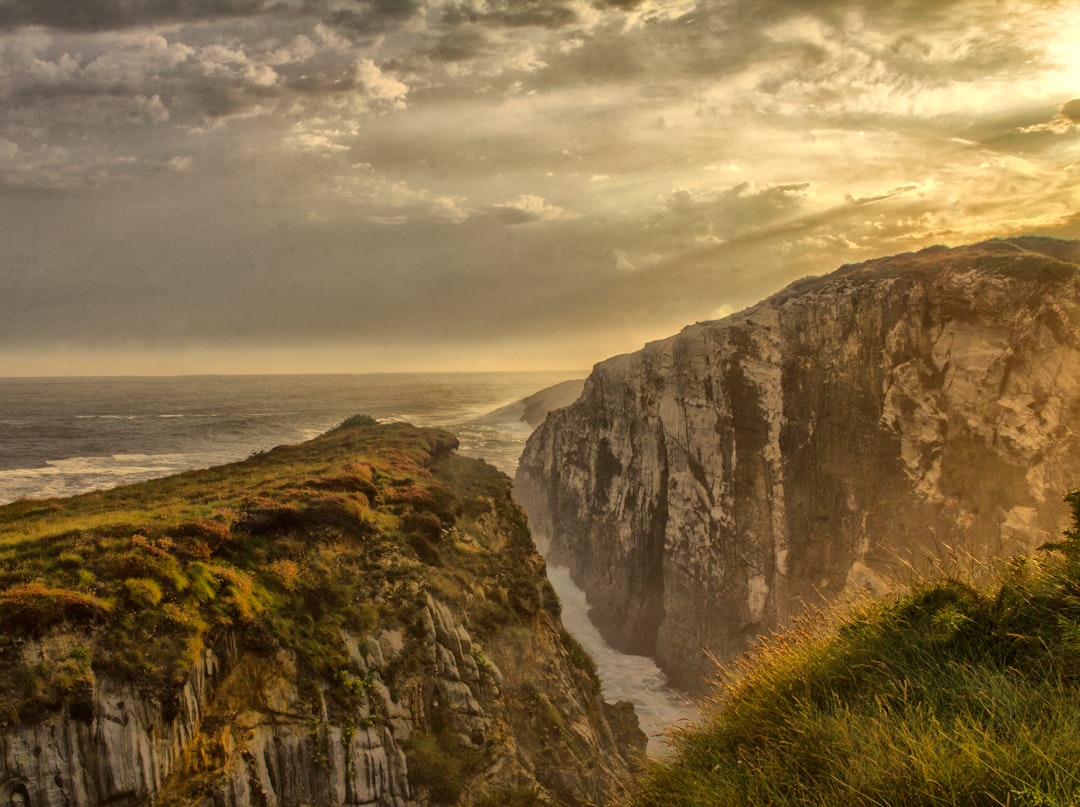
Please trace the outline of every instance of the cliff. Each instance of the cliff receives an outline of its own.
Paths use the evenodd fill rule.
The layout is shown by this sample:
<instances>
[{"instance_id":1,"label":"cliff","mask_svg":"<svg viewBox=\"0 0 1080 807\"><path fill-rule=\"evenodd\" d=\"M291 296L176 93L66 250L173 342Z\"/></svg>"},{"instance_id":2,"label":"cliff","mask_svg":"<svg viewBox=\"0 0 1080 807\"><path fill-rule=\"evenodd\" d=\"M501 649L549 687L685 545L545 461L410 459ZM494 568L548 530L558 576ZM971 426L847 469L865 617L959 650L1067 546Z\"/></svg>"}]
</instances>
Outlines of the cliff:
<instances>
[{"instance_id":1,"label":"cliff","mask_svg":"<svg viewBox=\"0 0 1080 807\"><path fill-rule=\"evenodd\" d=\"M1059 495L1080 480L1080 247L1074 242L1022 237L953 249L940 247L842 268L827 276L801 281L743 313L686 328L680 334L596 366L576 404L552 413L529 440L518 469L515 491L550 562L566 566L588 594L594 620L613 646L654 657L675 683L692 689L714 670L713 658L728 659L805 607L859 588L885 589L909 566L926 571L941 554L1002 558L1057 536L1065 514Z\"/></svg>"},{"instance_id":2,"label":"cliff","mask_svg":"<svg viewBox=\"0 0 1080 807\"><path fill-rule=\"evenodd\" d=\"M240 463L71 499L16 503L0 509L0 802L35 807L70 805L413 805L600 804L625 781L645 745L631 708L604 704L589 659L561 626L557 602L505 477L484 463L458 457L450 434L361 419L303 445L282 447Z\"/></svg>"}]
</instances>

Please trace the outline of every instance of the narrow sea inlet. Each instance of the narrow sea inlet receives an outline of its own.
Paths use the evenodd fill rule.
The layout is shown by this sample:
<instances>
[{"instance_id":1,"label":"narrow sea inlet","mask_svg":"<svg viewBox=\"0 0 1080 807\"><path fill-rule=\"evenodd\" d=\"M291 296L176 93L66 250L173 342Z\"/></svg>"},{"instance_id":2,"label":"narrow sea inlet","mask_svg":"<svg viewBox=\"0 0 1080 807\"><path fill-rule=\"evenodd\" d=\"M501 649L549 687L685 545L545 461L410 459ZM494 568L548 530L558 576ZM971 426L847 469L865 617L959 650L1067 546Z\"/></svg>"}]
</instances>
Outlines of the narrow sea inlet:
<instances>
[{"instance_id":1,"label":"narrow sea inlet","mask_svg":"<svg viewBox=\"0 0 1080 807\"><path fill-rule=\"evenodd\" d=\"M484 459L512 478L530 427L513 417L493 418L490 413L560 381L585 375L581 373L477 373L421 374L0 379L0 504L20 499L67 496L235 461L276 446L311 439L355 413L449 429L459 437L462 455ZM597 661L606 701L632 700L643 728L650 737L650 751L659 752L664 745L659 736L667 725L692 718L692 708L670 689L651 659L619 653L606 645L588 619L586 600L563 569L549 569L549 576L562 601L564 623Z\"/></svg>"}]
</instances>

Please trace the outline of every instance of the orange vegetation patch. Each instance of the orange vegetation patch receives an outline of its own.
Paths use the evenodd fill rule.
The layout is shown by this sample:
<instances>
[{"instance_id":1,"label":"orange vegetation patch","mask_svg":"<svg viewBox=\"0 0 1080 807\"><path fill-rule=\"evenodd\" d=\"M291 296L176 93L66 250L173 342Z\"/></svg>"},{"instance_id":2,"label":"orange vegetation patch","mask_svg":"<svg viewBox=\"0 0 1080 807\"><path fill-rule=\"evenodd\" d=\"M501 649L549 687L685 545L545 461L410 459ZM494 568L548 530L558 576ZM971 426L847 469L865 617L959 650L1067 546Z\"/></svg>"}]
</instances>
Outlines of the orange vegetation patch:
<instances>
[{"instance_id":1,"label":"orange vegetation patch","mask_svg":"<svg viewBox=\"0 0 1080 807\"><path fill-rule=\"evenodd\" d=\"M10 588L0 593L0 623L9 630L37 633L66 620L86 622L105 617L113 608L111 603L91 595L62 588L50 588L38 581Z\"/></svg>"}]
</instances>

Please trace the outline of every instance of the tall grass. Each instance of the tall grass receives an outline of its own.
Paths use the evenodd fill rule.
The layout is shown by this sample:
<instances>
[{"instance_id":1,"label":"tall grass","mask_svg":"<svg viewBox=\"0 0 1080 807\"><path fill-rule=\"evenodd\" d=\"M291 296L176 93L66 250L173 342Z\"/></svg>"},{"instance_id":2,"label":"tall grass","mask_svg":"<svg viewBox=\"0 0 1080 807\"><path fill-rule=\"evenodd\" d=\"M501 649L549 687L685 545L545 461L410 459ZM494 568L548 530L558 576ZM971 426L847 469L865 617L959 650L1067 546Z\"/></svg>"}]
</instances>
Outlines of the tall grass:
<instances>
[{"instance_id":1,"label":"tall grass","mask_svg":"<svg viewBox=\"0 0 1080 807\"><path fill-rule=\"evenodd\" d=\"M1063 540L1034 557L1016 559L993 580L977 588L955 579L927 581L888 601L858 603L827 622L810 617L761 647L722 679L700 725L674 733L675 755L651 766L625 802L642 807L649 805L856 805L902 807L921 805L999 805L1041 807L1080 805L1080 492L1067 496L1076 521Z\"/></svg>"}]
</instances>

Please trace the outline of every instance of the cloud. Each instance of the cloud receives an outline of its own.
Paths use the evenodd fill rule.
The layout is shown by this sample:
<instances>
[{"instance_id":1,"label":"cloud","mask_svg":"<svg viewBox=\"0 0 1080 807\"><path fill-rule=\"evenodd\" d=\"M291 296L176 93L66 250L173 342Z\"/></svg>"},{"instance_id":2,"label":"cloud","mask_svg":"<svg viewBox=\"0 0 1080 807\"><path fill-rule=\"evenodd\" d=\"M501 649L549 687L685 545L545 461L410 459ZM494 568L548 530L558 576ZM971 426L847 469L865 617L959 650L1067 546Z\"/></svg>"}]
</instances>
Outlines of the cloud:
<instances>
[{"instance_id":1,"label":"cloud","mask_svg":"<svg viewBox=\"0 0 1080 807\"><path fill-rule=\"evenodd\" d=\"M170 157L165 163L166 169L173 172L184 173L191 171L194 162L190 156L178 156Z\"/></svg>"},{"instance_id":2,"label":"cloud","mask_svg":"<svg viewBox=\"0 0 1080 807\"><path fill-rule=\"evenodd\" d=\"M28 193L52 193L78 191L88 186L100 185L109 180L113 175L126 173L130 161L115 161L97 157L79 158L66 148L53 145L34 145L26 149L11 140L0 139L0 191L19 194Z\"/></svg>"},{"instance_id":3,"label":"cloud","mask_svg":"<svg viewBox=\"0 0 1080 807\"><path fill-rule=\"evenodd\" d=\"M116 125L123 116L132 124L172 123L201 131L208 125L283 110L304 102L308 116L323 102L349 115L405 109L410 88L405 82L320 23L299 31L269 28L278 35L247 40L237 36L245 31L214 27L176 31L146 29L64 34L35 29L25 33L0 35L0 99L30 126L40 120L58 121L54 108L60 101L79 109L83 134L96 125ZM116 108L125 103L130 111L119 117Z\"/></svg>"},{"instance_id":4,"label":"cloud","mask_svg":"<svg viewBox=\"0 0 1080 807\"><path fill-rule=\"evenodd\" d=\"M406 109L406 97L409 91L408 85L394 77L385 73L370 59L361 59L356 63L355 72L358 87L362 90L372 105L376 107L398 110Z\"/></svg>"},{"instance_id":5,"label":"cloud","mask_svg":"<svg viewBox=\"0 0 1080 807\"><path fill-rule=\"evenodd\" d=\"M349 146L334 142L327 134L300 131L288 138L288 142L295 144L299 149L319 153L336 153L349 151Z\"/></svg>"},{"instance_id":6,"label":"cloud","mask_svg":"<svg viewBox=\"0 0 1080 807\"><path fill-rule=\"evenodd\" d=\"M679 188L672 191L663 201L669 213L677 219L691 218L704 220L716 227L731 232L745 226L756 226L770 222L795 210L801 209L813 196L813 184L809 181L773 184L760 187L749 180L719 191L710 191Z\"/></svg>"},{"instance_id":7,"label":"cloud","mask_svg":"<svg viewBox=\"0 0 1080 807\"><path fill-rule=\"evenodd\" d=\"M361 221L382 226L399 226L416 223L443 225L462 223L469 220L474 213L463 196L437 192L380 174L368 164L356 163L346 168L342 167L338 155L344 150L334 145L313 142L309 150L337 167L326 175L317 192L303 199L301 203L309 216L328 222L352 222Z\"/></svg>"},{"instance_id":8,"label":"cloud","mask_svg":"<svg viewBox=\"0 0 1080 807\"><path fill-rule=\"evenodd\" d=\"M1055 116L1048 121L1023 127L1019 131L1024 134L1047 132L1062 134L1072 131L1080 127L1080 98L1074 98L1062 104Z\"/></svg>"},{"instance_id":9,"label":"cloud","mask_svg":"<svg viewBox=\"0 0 1080 807\"><path fill-rule=\"evenodd\" d=\"M599 332L654 335L755 299L802 273L877 254L1027 227L1066 233L1074 220L1078 174L1072 133L1080 116L1076 85L1080 10L1019 0L1008 10L980 0L871 4L842 0L403 0L40 0L0 0L0 213L11 235L0 261L0 326L32 342L40 331L54 337L178 341L199 333L213 339L398 339L450 345L457 336Z\"/></svg>"},{"instance_id":10,"label":"cloud","mask_svg":"<svg viewBox=\"0 0 1080 807\"><path fill-rule=\"evenodd\" d=\"M497 219L504 224L511 225L517 225L528 224L543 221L553 221L574 218L574 214L556 205L550 203L540 196L528 194L524 194L513 200L495 205L493 211Z\"/></svg>"}]
</instances>

